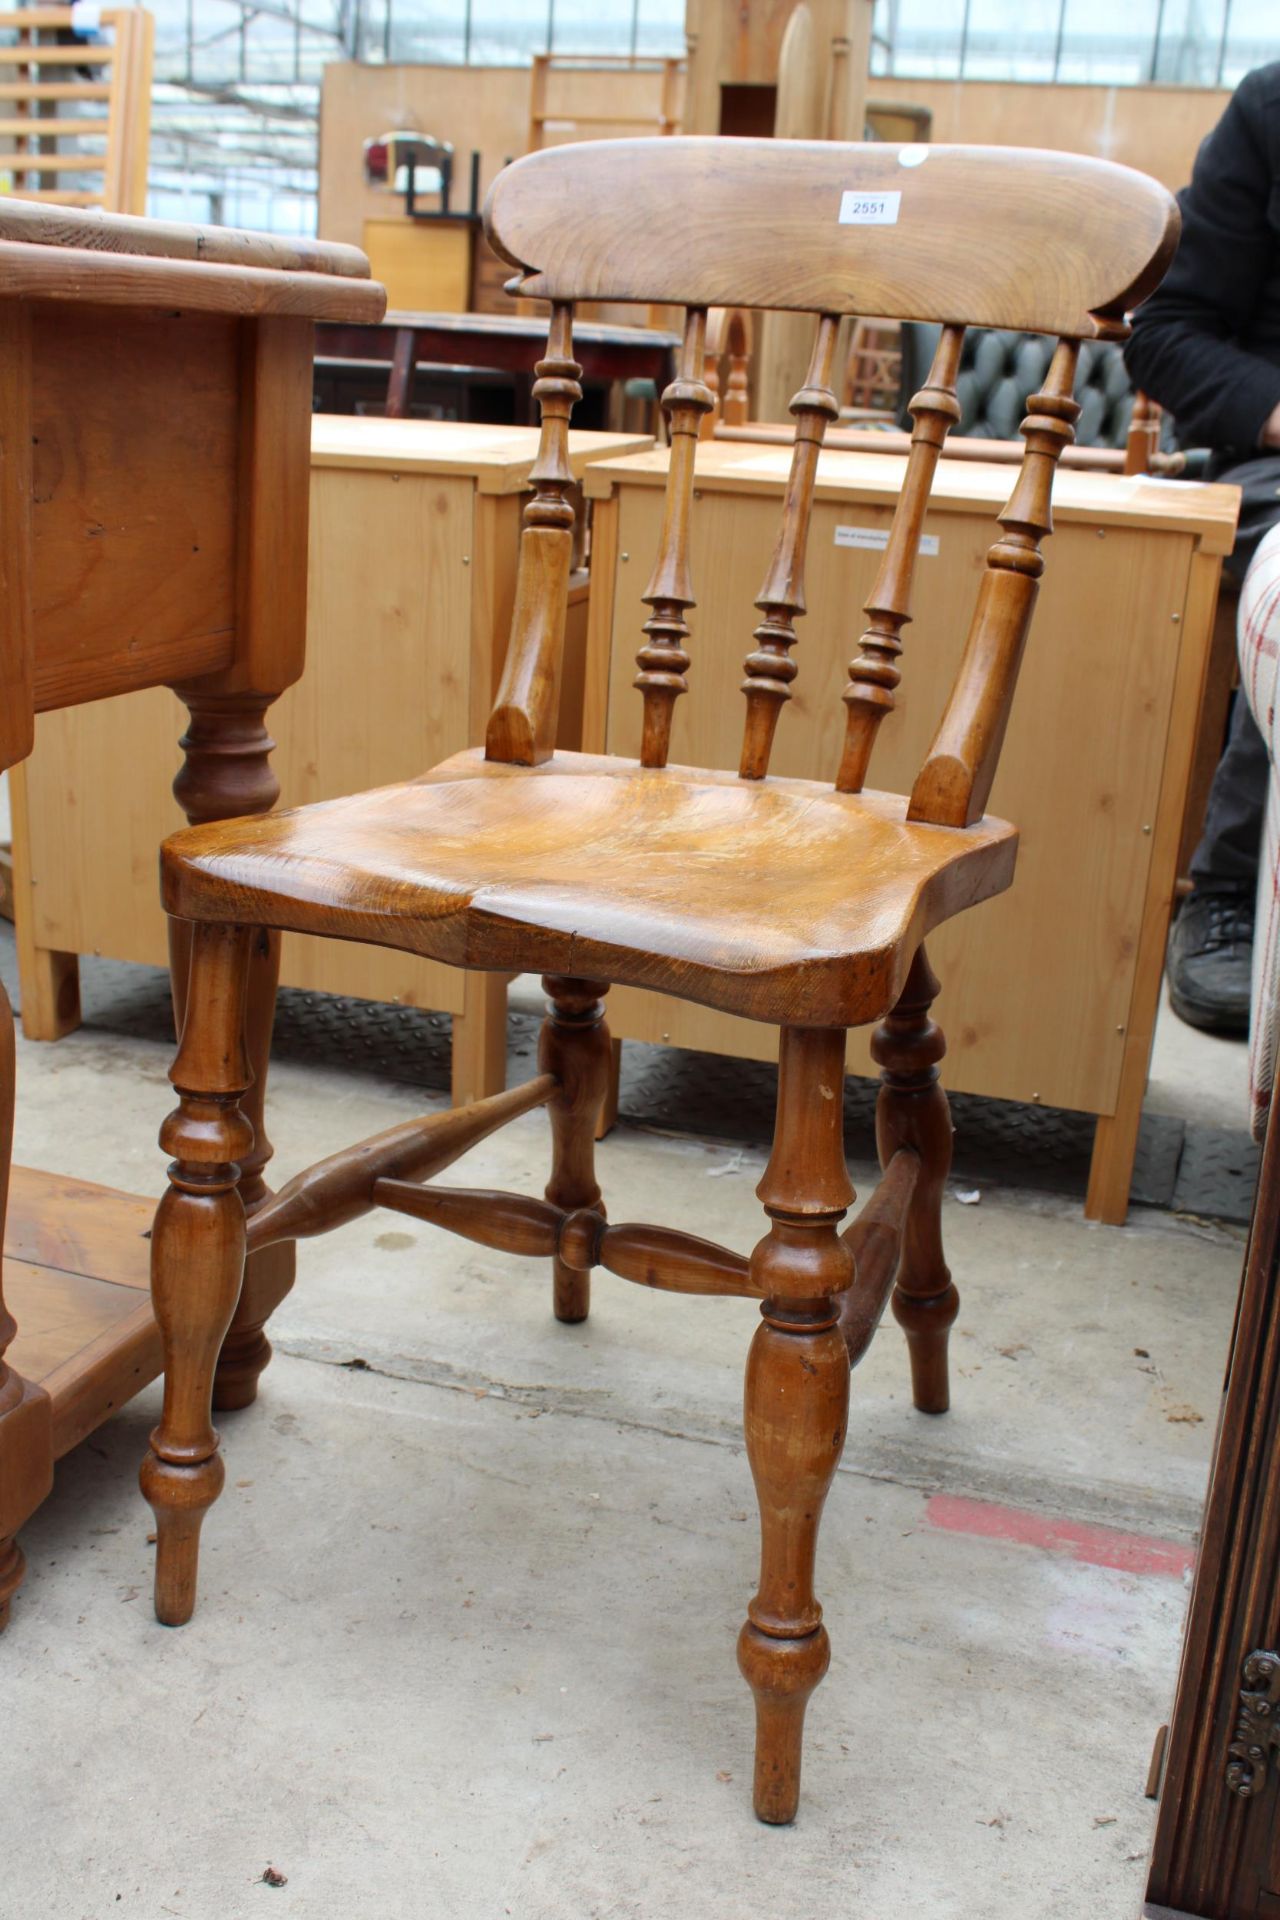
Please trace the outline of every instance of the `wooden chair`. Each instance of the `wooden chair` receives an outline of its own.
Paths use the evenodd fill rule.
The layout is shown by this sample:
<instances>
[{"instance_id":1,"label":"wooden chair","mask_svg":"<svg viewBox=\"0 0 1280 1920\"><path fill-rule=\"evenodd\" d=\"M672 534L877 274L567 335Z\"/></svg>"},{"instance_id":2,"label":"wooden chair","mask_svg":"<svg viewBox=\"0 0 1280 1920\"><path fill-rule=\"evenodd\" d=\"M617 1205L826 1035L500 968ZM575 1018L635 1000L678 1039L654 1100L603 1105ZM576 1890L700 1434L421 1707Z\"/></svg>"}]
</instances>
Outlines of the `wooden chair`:
<instances>
[{"instance_id":1,"label":"wooden chair","mask_svg":"<svg viewBox=\"0 0 1280 1920\"><path fill-rule=\"evenodd\" d=\"M741 427L748 423L750 411L750 366L754 334L752 314L746 309L713 307L707 314L704 344L703 379L712 399L711 409L702 415L699 424L699 436L704 439L712 438L719 423ZM721 365L727 362L727 369L722 391Z\"/></svg>"},{"instance_id":2,"label":"wooden chair","mask_svg":"<svg viewBox=\"0 0 1280 1920\"><path fill-rule=\"evenodd\" d=\"M1174 248L1177 214L1165 189L1133 171L1069 155L934 147L925 166L904 167L886 146L674 138L545 150L503 171L485 210L491 243L522 272L522 292L551 302L550 336L535 386L543 421L507 660L482 749L459 755L413 782L330 804L180 832L164 849L164 901L192 938L186 1022L172 1075L179 1101L161 1136L174 1161L153 1234L153 1293L166 1353L166 1401L141 1478L157 1522L156 1611L180 1624L193 1612L199 1525L223 1483L209 1393L247 1252L322 1232L380 1206L437 1224L485 1246L551 1259L556 1317L584 1319L592 1267L662 1290L759 1299L763 1316L747 1359L745 1423L763 1530L760 1583L738 1646L757 1707L756 1814L776 1823L796 1814L804 1708L830 1657L812 1582L818 1519L844 1440L850 1369L873 1335L890 1291L908 1342L916 1407L939 1414L948 1407L947 1340L959 1300L943 1257L939 1220L952 1138L923 936L937 923L1010 885L1017 830L985 812L1036 591L1056 457L1072 436L1074 372L1080 340L1123 335L1125 311L1155 286ZM465 968L542 971L550 1001L534 1080L469 1107L401 1125L305 1171L244 1217L237 1168L252 1149L241 1013L254 945L276 927L404 947ZM564 436L579 387L571 331L574 302L609 298L687 307L681 364L664 397L672 438L668 500L638 663L645 723L640 761L552 752L573 523ZM603 1002L608 982L643 984L780 1028L775 1146L757 1191L769 1222L750 1259L667 1226L609 1224L593 1167L593 1130L611 1059ZM688 533L698 427L712 400L702 377L707 309L714 304L816 312L812 365L792 408L797 423L790 486L743 681L747 713L739 774L667 765L670 722L690 665ZM840 315L861 310L946 321L930 378L915 401L915 442L850 683L844 756L823 781L768 778L771 740L790 692L808 520L823 429L838 411L831 383ZM975 324L1036 329L1060 336L1048 376L1023 425L1027 452L986 564L959 678L909 798L864 788L876 727L893 705L915 553L940 445L958 410L954 390L964 315ZM550 1113L552 1169L544 1198L421 1184L494 1129L540 1105ZM841 1127L845 1029L874 1021L883 1082L877 1121L883 1178L853 1225Z\"/></svg>"}]
</instances>

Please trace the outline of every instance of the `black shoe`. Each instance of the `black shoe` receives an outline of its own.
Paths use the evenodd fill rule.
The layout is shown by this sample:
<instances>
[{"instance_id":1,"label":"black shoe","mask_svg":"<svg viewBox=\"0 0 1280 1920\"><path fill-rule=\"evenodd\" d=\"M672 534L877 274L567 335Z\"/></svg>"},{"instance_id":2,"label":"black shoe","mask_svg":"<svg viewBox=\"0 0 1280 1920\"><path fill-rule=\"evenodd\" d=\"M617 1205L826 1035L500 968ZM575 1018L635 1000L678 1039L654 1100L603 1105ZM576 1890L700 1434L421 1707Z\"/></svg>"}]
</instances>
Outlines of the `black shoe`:
<instances>
[{"instance_id":1,"label":"black shoe","mask_svg":"<svg viewBox=\"0 0 1280 1920\"><path fill-rule=\"evenodd\" d=\"M1225 892L1193 892L1183 903L1169 938L1167 961L1171 1005L1181 1020L1197 1028L1226 1035L1247 1035L1249 1026L1254 907L1253 895L1237 890Z\"/></svg>"}]
</instances>

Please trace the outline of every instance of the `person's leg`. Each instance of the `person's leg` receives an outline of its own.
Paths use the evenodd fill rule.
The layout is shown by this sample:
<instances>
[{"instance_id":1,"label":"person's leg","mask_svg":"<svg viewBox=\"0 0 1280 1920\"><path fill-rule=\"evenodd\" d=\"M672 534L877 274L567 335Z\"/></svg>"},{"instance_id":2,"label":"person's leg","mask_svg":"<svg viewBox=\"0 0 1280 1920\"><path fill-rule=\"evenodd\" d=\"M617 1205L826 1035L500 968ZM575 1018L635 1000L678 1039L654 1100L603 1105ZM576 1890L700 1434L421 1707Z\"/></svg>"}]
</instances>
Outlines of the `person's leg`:
<instances>
[{"instance_id":1,"label":"person's leg","mask_svg":"<svg viewBox=\"0 0 1280 1920\"><path fill-rule=\"evenodd\" d=\"M1203 832L1189 868L1194 889L1183 904L1170 936L1167 963L1171 1002L1176 1013L1189 1024L1219 1032L1246 1034L1249 1020L1254 904L1262 824L1269 774L1267 750L1244 698L1237 697L1233 706L1227 740L1211 786ZM1223 468L1213 478L1242 486L1241 519L1229 570L1241 579L1263 535L1280 520L1280 459L1270 457Z\"/></svg>"}]
</instances>

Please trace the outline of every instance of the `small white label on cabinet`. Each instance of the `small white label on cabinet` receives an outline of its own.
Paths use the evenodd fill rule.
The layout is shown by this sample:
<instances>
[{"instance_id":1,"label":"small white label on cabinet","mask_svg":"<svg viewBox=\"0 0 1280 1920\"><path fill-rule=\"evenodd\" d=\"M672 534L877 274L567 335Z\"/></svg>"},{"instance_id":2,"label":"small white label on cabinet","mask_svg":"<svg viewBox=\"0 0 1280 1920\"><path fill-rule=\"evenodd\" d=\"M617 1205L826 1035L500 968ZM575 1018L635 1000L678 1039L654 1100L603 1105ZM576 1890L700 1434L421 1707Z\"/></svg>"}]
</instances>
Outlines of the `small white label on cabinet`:
<instances>
[{"instance_id":1,"label":"small white label on cabinet","mask_svg":"<svg viewBox=\"0 0 1280 1920\"><path fill-rule=\"evenodd\" d=\"M839 216L839 224L881 225L896 224L899 218L901 191L863 192L846 189L842 194Z\"/></svg>"},{"instance_id":2,"label":"small white label on cabinet","mask_svg":"<svg viewBox=\"0 0 1280 1920\"><path fill-rule=\"evenodd\" d=\"M875 551L883 551L888 547L889 529L836 525L834 543L838 547ZM939 553L939 536L926 534L921 536L918 551L922 556L933 557Z\"/></svg>"}]
</instances>

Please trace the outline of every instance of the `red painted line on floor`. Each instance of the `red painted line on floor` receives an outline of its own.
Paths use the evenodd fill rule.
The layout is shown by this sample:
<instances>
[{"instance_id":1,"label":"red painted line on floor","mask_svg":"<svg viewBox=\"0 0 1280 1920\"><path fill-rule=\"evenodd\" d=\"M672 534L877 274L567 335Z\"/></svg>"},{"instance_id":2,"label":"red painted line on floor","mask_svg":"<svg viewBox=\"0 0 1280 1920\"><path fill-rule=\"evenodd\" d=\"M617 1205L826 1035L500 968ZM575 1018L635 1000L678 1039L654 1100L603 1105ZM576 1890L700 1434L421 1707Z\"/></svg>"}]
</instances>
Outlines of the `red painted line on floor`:
<instances>
[{"instance_id":1,"label":"red painted line on floor","mask_svg":"<svg viewBox=\"0 0 1280 1920\"><path fill-rule=\"evenodd\" d=\"M1061 1518L1051 1518L1003 1505L941 1494L930 1497L925 1505L925 1522L936 1528L1035 1548L1094 1565L1132 1573L1182 1579L1195 1562L1195 1550L1177 1542Z\"/></svg>"}]
</instances>

